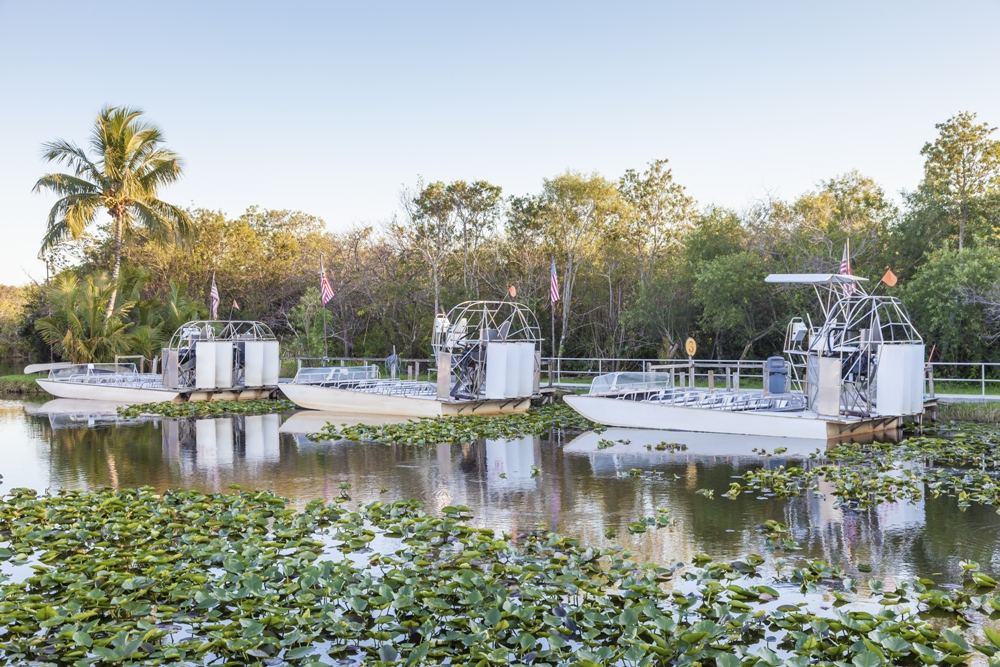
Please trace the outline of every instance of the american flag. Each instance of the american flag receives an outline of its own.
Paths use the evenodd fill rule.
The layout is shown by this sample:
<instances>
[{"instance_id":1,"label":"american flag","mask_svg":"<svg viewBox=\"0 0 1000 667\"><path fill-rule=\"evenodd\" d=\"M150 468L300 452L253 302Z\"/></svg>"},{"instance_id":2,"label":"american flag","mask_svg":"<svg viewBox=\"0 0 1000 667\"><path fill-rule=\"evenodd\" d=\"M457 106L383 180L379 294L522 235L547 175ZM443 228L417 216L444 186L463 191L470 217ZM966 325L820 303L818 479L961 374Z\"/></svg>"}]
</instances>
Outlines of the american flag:
<instances>
[{"instance_id":1,"label":"american flag","mask_svg":"<svg viewBox=\"0 0 1000 667\"><path fill-rule=\"evenodd\" d=\"M211 320L218 320L218 308L220 304L220 296L215 281L213 272L212 283L210 293L210 304Z\"/></svg>"},{"instance_id":2,"label":"american flag","mask_svg":"<svg viewBox=\"0 0 1000 667\"><path fill-rule=\"evenodd\" d=\"M553 256L551 263L550 278L550 303L554 305L560 298L559 291L560 291L555 261Z\"/></svg>"},{"instance_id":3,"label":"american flag","mask_svg":"<svg viewBox=\"0 0 1000 667\"><path fill-rule=\"evenodd\" d=\"M850 264L850 260L849 239L845 244L839 273L842 275L853 275L853 274ZM850 283L843 286L845 296L851 296L855 291L856 287L854 283Z\"/></svg>"},{"instance_id":4,"label":"american flag","mask_svg":"<svg viewBox=\"0 0 1000 667\"><path fill-rule=\"evenodd\" d=\"M331 300L334 298L335 294L333 289L328 279L321 258L321 301L324 306Z\"/></svg>"}]
</instances>

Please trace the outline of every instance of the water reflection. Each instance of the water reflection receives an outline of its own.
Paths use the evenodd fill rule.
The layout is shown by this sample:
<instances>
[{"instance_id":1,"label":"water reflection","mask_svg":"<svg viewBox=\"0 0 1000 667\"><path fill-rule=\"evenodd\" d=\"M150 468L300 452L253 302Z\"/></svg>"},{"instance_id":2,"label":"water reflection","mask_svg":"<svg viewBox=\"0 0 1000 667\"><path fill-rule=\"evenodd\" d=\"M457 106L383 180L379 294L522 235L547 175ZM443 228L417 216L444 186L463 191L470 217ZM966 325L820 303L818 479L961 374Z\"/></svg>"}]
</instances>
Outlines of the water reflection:
<instances>
[{"instance_id":1,"label":"water reflection","mask_svg":"<svg viewBox=\"0 0 1000 667\"><path fill-rule=\"evenodd\" d=\"M276 414L257 416L236 415L224 418L204 419L173 419L163 420L161 425L163 457L172 464L177 465L181 479L188 485L195 481L195 474L210 472L214 474L238 465L251 467L262 464L277 463L281 461L279 434L280 416Z\"/></svg>"},{"instance_id":2,"label":"water reflection","mask_svg":"<svg viewBox=\"0 0 1000 667\"><path fill-rule=\"evenodd\" d=\"M413 498L433 510L460 503L473 509L476 524L516 535L541 524L589 544L608 544L605 532L614 527L619 539L642 559L664 563L689 560L699 552L726 559L764 550L763 537L755 528L771 518L787 524L803 548L800 554L842 564L856 577L946 574L958 578L960 558L973 559L995 573L1000 519L992 509L974 506L962 513L953 499L941 498L859 512L836 509L831 488L824 486L806 496L785 500L743 493L735 501L720 497L735 477L756 466L810 465L817 442L724 437L629 430L569 435L556 431L537 437L424 447L387 446L342 442L313 442L304 435L314 414L196 419L162 419L122 423L113 414L56 412L4 401L0 405L0 469L6 486L86 488L150 485L158 489L185 487L224 492L230 484L269 489L302 502L321 497L332 501L348 483L352 503ZM628 522L654 514L664 506L676 521L675 526L635 536L627 534ZM688 446L684 451L656 451L655 446L665 439ZM600 439L630 441L599 448ZM700 489L714 489L714 500L696 493ZM857 566L871 564L873 574L862 573Z\"/></svg>"}]
</instances>

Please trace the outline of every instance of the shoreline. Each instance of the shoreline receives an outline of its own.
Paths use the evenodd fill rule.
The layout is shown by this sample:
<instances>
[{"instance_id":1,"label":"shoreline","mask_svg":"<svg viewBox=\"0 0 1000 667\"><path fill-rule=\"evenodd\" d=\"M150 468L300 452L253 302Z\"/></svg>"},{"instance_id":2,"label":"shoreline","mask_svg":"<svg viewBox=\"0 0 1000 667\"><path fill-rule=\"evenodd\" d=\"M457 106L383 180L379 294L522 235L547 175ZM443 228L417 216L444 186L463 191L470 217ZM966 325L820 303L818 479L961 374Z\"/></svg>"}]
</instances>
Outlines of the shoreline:
<instances>
[{"instance_id":1,"label":"shoreline","mask_svg":"<svg viewBox=\"0 0 1000 667\"><path fill-rule=\"evenodd\" d=\"M35 382L36 376L30 375L22 375L12 375L0 376L0 398L16 398L42 396L47 395L45 391Z\"/></svg>"}]
</instances>

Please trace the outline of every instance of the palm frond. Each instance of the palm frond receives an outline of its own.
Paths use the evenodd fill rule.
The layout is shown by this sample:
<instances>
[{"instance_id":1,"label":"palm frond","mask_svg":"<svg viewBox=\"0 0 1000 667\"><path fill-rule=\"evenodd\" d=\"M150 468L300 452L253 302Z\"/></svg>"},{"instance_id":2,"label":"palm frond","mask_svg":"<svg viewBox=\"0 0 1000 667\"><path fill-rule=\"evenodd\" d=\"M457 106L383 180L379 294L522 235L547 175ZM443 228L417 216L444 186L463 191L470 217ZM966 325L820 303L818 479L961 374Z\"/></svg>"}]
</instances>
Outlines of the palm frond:
<instances>
[{"instance_id":1,"label":"palm frond","mask_svg":"<svg viewBox=\"0 0 1000 667\"><path fill-rule=\"evenodd\" d=\"M195 232L195 227L189 216L184 210L156 199L151 198L145 201L134 203L132 207L140 223L148 237L158 242L181 241L192 238Z\"/></svg>"},{"instance_id":2,"label":"palm frond","mask_svg":"<svg viewBox=\"0 0 1000 667\"><path fill-rule=\"evenodd\" d=\"M137 167L138 181L144 190L155 193L160 186L168 185L180 179L183 175L183 162L175 152L161 147L146 156Z\"/></svg>"},{"instance_id":3,"label":"palm frond","mask_svg":"<svg viewBox=\"0 0 1000 667\"><path fill-rule=\"evenodd\" d=\"M95 219L98 210L102 204L102 196L93 194L67 196L57 201L50 211L48 222L41 246L42 251L53 247L63 240L80 238L89 224Z\"/></svg>"},{"instance_id":4,"label":"palm frond","mask_svg":"<svg viewBox=\"0 0 1000 667\"><path fill-rule=\"evenodd\" d=\"M73 168L77 176L87 175L95 182L101 182L101 172L81 148L70 142L63 140L58 140L51 142L43 143L43 159L60 164L64 163Z\"/></svg>"},{"instance_id":5,"label":"palm frond","mask_svg":"<svg viewBox=\"0 0 1000 667\"><path fill-rule=\"evenodd\" d=\"M43 175L33 187L32 192L39 192L43 189L48 189L60 196L87 194L102 194L99 185L79 177L61 173Z\"/></svg>"},{"instance_id":6,"label":"palm frond","mask_svg":"<svg viewBox=\"0 0 1000 667\"><path fill-rule=\"evenodd\" d=\"M128 166L129 170L135 173L140 173L142 169L141 165L158 150L163 138L161 130L154 125L147 125L129 137L126 149L129 156Z\"/></svg>"},{"instance_id":7,"label":"palm frond","mask_svg":"<svg viewBox=\"0 0 1000 667\"><path fill-rule=\"evenodd\" d=\"M146 129L149 124L138 119L145 113L137 107L113 106L108 104L99 113L96 119L91 138L91 147L94 152L103 156L106 162L110 153L118 153L124 158L129 138L136 132Z\"/></svg>"}]
</instances>

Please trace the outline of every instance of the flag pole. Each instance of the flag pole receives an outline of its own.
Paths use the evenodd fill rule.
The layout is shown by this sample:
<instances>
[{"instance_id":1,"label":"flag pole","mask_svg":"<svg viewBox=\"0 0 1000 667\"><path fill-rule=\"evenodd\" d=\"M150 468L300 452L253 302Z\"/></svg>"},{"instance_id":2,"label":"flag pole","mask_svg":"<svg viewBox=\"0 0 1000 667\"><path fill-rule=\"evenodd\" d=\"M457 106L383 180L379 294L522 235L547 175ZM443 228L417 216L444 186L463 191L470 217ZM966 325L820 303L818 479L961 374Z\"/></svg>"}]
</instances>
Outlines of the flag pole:
<instances>
[{"instance_id":1,"label":"flag pole","mask_svg":"<svg viewBox=\"0 0 1000 667\"><path fill-rule=\"evenodd\" d=\"M549 387L553 387L553 378L556 355L555 322L555 313L556 303L552 301L550 310L551 322L551 344L550 344L552 355L552 359L550 363L549 376Z\"/></svg>"},{"instance_id":2,"label":"flag pole","mask_svg":"<svg viewBox=\"0 0 1000 667\"><path fill-rule=\"evenodd\" d=\"M328 348L327 325L327 310L321 294L321 307L323 311L323 330L324 352L324 359L328 358ZM321 252L321 277L325 277L325 272L323 262L323 255Z\"/></svg>"},{"instance_id":3,"label":"flag pole","mask_svg":"<svg viewBox=\"0 0 1000 667\"><path fill-rule=\"evenodd\" d=\"M323 311L323 329L324 351L324 358L328 357L328 349L327 326L327 310L324 304L322 307Z\"/></svg>"}]
</instances>

